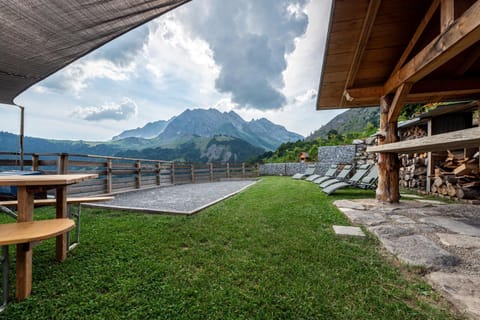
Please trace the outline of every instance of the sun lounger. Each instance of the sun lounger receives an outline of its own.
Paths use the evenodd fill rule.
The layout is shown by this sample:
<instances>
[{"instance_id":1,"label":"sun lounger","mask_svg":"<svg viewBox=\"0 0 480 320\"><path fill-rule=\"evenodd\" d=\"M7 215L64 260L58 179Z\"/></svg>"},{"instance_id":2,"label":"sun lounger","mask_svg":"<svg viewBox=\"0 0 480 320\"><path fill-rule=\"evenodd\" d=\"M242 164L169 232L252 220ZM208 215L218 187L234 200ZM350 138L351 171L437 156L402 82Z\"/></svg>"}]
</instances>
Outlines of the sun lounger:
<instances>
[{"instance_id":1,"label":"sun lounger","mask_svg":"<svg viewBox=\"0 0 480 320\"><path fill-rule=\"evenodd\" d=\"M376 165L372 165L363 176L359 179L353 178L347 181L340 181L325 188L322 191L329 195L339 189L351 186L366 189L371 189L375 187L378 180L378 169Z\"/></svg>"},{"instance_id":2,"label":"sun lounger","mask_svg":"<svg viewBox=\"0 0 480 320\"><path fill-rule=\"evenodd\" d=\"M314 174L316 167L316 165L309 165L306 169L304 173L297 173L291 177L294 179L305 179L305 178Z\"/></svg>"},{"instance_id":3,"label":"sun lounger","mask_svg":"<svg viewBox=\"0 0 480 320\"><path fill-rule=\"evenodd\" d=\"M327 172L324 177L319 178L313 181L319 185L323 185L322 184L327 182L328 181L334 181L347 179L348 177L351 173L353 169L352 165L344 165L340 172L335 176L336 171L338 170L338 166L335 166L336 170L330 175L331 172L330 169Z\"/></svg>"},{"instance_id":4,"label":"sun lounger","mask_svg":"<svg viewBox=\"0 0 480 320\"><path fill-rule=\"evenodd\" d=\"M358 166L354 173L352 177L347 180L351 181L353 183L358 181L365 176L370 168L370 165L362 165ZM346 177L340 177L340 173L336 178L328 180L320 184L319 187L323 189L328 187L331 185L341 182L345 181L348 179Z\"/></svg>"},{"instance_id":5,"label":"sun lounger","mask_svg":"<svg viewBox=\"0 0 480 320\"><path fill-rule=\"evenodd\" d=\"M308 181L312 181L322 176L315 174L313 174L311 175L304 180Z\"/></svg>"}]
</instances>

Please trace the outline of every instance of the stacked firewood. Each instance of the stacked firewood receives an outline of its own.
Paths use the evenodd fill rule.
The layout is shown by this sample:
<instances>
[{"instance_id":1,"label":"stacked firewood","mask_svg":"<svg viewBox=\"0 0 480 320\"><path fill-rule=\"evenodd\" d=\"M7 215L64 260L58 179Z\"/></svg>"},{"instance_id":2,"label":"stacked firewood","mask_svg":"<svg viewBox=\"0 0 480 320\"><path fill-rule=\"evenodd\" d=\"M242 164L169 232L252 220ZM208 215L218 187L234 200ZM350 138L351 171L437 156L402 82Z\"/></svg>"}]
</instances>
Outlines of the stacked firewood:
<instances>
[{"instance_id":1,"label":"stacked firewood","mask_svg":"<svg viewBox=\"0 0 480 320\"><path fill-rule=\"evenodd\" d=\"M402 141L407 140L415 139L423 137L426 137L428 134L425 126L412 126L402 130L401 137L400 137Z\"/></svg>"},{"instance_id":2,"label":"stacked firewood","mask_svg":"<svg viewBox=\"0 0 480 320\"><path fill-rule=\"evenodd\" d=\"M428 153L419 153L411 155L405 154L399 155L401 165L399 173L400 182L400 186L407 188L423 190L423 192L426 188L427 173L427 169Z\"/></svg>"},{"instance_id":3,"label":"stacked firewood","mask_svg":"<svg viewBox=\"0 0 480 320\"><path fill-rule=\"evenodd\" d=\"M436 166L433 180L431 186L431 192L460 199L480 199L480 181L479 158L479 153L477 152L471 156L466 156L465 152L462 150L460 151L448 151L448 155L444 162Z\"/></svg>"}]
</instances>

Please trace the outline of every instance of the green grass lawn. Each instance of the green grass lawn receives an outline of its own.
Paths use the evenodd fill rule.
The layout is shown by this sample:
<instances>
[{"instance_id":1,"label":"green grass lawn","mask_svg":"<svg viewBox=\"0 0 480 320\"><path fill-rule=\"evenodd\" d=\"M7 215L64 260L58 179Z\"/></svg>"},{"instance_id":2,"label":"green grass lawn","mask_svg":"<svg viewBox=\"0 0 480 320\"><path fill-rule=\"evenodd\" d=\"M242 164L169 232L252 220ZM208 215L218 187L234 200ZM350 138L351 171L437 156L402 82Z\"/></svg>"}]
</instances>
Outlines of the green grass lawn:
<instances>
[{"instance_id":1,"label":"green grass lawn","mask_svg":"<svg viewBox=\"0 0 480 320\"><path fill-rule=\"evenodd\" d=\"M46 241L33 249L33 289L31 297L19 303L14 301L14 261L11 261L11 302L0 318L13 319L400 319L451 319L455 317L447 311L448 305L411 269L400 266L393 259L382 255L378 242L371 234L365 239L335 237L332 224L348 225L348 221L331 203L336 199L374 197L372 192L360 190L343 190L328 198L315 184L281 177L268 177L240 194L190 217L153 215L84 208L82 214L81 243L62 264L54 261L54 239ZM41 209L36 212L36 219L52 217L53 209ZM0 217L2 222L12 221L5 217ZM14 260L14 245L10 257Z\"/></svg>"}]
</instances>

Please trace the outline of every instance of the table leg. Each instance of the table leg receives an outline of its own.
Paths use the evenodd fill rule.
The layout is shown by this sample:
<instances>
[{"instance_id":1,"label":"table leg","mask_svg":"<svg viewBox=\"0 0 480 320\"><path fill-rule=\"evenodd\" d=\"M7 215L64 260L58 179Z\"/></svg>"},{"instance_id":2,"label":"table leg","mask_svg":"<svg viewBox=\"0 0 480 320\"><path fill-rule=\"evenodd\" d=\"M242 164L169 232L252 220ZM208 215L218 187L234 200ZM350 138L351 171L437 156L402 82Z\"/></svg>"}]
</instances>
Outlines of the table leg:
<instances>
[{"instance_id":1,"label":"table leg","mask_svg":"<svg viewBox=\"0 0 480 320\"><path fill-rule=\"evenodd\" d=\"M25 299L30 295L32 287L32 247L28 244L18 244L16 252L16 297L18 301ZM17 195L18 205L17 209L18 213L17 220L18 222L33 221L34 197L34 193L29 191L27 187L23 186L18 186L18 191Z\"/></svg>"},{"instance_id":2,"label":"table leg","mask_svg":"<svg viewBox=\"0 0 480 320\"><path fill-rule=\"evenodd\" d=\"M56 200L57 198L56 207L56 218L67 218L67 186L63 186L61 187L57 187L56 192ZM56 257L58 261L64 261L67 256L67 237L68 233L64 233L56 237Z\"/></svg>"}]
</instances>

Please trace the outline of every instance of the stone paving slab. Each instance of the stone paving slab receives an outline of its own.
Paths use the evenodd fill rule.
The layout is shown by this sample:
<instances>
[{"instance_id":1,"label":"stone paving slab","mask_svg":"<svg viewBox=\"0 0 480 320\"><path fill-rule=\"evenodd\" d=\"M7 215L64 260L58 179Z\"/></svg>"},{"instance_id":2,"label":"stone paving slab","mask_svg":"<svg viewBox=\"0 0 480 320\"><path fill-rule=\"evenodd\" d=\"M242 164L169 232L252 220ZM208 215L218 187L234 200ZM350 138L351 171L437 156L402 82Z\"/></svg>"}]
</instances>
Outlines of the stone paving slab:
<instances>
[{"instance_id":1,"label":"stone paving slab","mask_svg":"<svg viewBox=\"0 0 480 320\"><path fill-rule=\"evenodd\" d=\"M350 236L361 237L365 237L365 235L363 231L359 227L345 226L340 226L334 225L333 228L336 235L341 236Z\"/></svg>"},{"instance_id":2,"label":"stone paving slab","mask_svg":"<svg viewBox=\"0 0 480 320\"><path fill-rule=\"evenodd\" d=\"M464 313L472 319L480 319L480 277L476 276L438 272L434 272L427 275L426 278L431 285L438 290L450 301L456 305L460 312Z\"/></svg>"},{"instance_id":3,"label":"stone paving slab","mask_svg":"<svg viewBox=\"0 0 480 320\"><path fill-rule=\"evenodd\" d=\"M387 250L388 250L394 254L401 260L406 263L418 266L424 266L435 269L446 267L454 266L458 264L458 259L453 255L439 246L431 240L421 235L411 235L395 238L397 239L380 238L380 240Z\"/></svg>"},{"instance_id":4,"label":"stone paving slab","mask_svg":"<svg viewBox=\"0 0 480 320\"><path fill-rule=\"evenodd\" d=\"M102 203L88 204L88 206L152 213L163 213L189 215L197 212L220 201L236 194L256 183L258 180L231 180L218 182L189 184L161 187L118 194L115 199L106 203Z\"/></svg>"},{"instance_id":5,"label":"stone paving slab","mask_svg":"<svg viewBox=\"0 0 480 320\"><path fill-rule=\"evenodd\" d=\"M467 235L456 234L442 233L437 233L436 235L438 236L442 244L446 246L453 246L463 248L480 248L480 237L471 236Z\"/></svg>"},{"instance_id":6,"label":"stone paving slab","mask_svg":"<svg viewBox=\"0 0 480 320\"><path fill-rule=\"evenodd\" d=\"M436 225L446 229L454 233L460 234L480 237L480 228L475 227L453 218L441 217L429 217L425 218L418 219L422 222Z\"/></svg>"}]
</instances>

